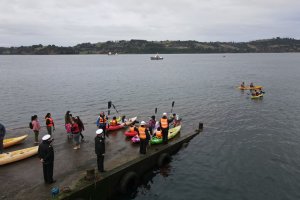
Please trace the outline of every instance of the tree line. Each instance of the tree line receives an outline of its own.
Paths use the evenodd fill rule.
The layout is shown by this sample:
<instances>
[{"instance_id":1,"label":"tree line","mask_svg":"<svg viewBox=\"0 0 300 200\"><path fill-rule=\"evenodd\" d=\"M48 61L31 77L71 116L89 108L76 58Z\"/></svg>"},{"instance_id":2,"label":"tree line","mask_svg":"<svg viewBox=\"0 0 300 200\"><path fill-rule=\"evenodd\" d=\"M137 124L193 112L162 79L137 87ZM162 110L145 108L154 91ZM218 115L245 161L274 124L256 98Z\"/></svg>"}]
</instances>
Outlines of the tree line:
<instances>
[{"instance_id":1,"label":"tree line","mask_svg":"<svg viewBox=\"0 0 300 200\"><path fill-rule=\"evenodd\" d=\"M110 52L113 54L117 53L120 54L156 54L157 52L163 54L198 53L271 53L294 52L300 52L300 40L292 38L283 38L277 37L277 38L258 40L247 42L200 42L192 40L184 41L176 40L178 41L168 41L170 40L162 41L133 40L125 41L127 40L112 41L93 43L84 43L76 45L72 47L67 47L52 45L44 46L40 44L38 45L14 47L0 47L0 55L45 55L68 54L107 54Z\"/></svg>"}]
</instances>

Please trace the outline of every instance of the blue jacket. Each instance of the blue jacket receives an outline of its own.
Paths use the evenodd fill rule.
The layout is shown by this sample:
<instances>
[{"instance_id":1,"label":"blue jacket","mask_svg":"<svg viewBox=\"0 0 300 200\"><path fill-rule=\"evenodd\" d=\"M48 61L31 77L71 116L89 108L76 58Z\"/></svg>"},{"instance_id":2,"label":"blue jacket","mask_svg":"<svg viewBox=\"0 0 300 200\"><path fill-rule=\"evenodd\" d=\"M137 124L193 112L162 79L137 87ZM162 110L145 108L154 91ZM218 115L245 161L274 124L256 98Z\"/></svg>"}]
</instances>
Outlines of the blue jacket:
<instances>
[{"instance_id":1,"label":"blue jacket","mask_svg":"<svg viewBox=\"0 0 300 200\"><path fill-rule=\"evenodd\" d=\"M3 124L0 123L0 138L4 138L5 134L6 134L6 130Z\"/></svg>"}]
</instances>

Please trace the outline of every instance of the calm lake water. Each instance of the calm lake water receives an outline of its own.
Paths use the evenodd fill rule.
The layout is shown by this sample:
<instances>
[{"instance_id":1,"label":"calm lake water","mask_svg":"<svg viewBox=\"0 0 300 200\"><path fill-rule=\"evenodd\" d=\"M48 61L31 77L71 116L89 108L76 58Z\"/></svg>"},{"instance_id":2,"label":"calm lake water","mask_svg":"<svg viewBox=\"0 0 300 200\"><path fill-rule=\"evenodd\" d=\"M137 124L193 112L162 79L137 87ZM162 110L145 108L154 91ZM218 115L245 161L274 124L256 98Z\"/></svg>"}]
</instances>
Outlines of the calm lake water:
<instances>
[{"instance_id":1,"label":"calm lake water","mask_svg":"<svg viewBox=\"0 0 300 200\"><path fill-rule=\"evenodd\" d=\"M194 55L162 55L164 60L151 62L150 55L124 55L112 56L100 55L48 56L0 56L0 120L13 135L14 130L21 129L28 126L31 115L37 114L42 122L46 113L51 112L56 123L62 125L65 112L69 110L78 115L88 124L93 124L100 111L107 110L107 102L111 100L121 114L129 116L138 116L140 120L148 120L157 106L159 115L164 112L170 112L172 101L175 101L174 112L179 113L183 120L183 132L187 134L195 129L200 121L204 123L204 132L192 140L187 148L175 155L166 172L162 173L158 172L148 184L139 188L134 199L209 199L213 200L226 199L263 200L300 199L300 103L300 54L216 54ZM236 89L241 81L263 85L266 93L262 100L251 100L247 91L243 92Z\"/></svg>"}]
</instances>

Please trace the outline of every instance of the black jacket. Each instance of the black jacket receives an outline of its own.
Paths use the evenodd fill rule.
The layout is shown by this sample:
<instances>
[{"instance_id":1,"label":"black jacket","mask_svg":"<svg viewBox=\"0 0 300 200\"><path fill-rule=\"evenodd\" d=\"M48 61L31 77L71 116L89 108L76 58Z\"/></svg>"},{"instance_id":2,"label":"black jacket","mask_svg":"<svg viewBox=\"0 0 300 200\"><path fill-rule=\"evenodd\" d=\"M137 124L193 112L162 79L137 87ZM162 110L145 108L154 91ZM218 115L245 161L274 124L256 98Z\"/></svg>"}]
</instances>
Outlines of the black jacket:
<instances>
[{"instance_id":1,"label":"black jacket","mask_svg":"<svg viewBox=\"0 0 300 200\"><path fill-rule=\"evenodd\" d=\"M105 138L103 134L99 135L101 136L96 136L95 139L95 152L97 155L101 155L105 153Z\"/></svg>"},{"instance_id":2,"label":"black jacket","mask_svg":"<svg viewBox=\"0 0 300 200\"><path fill-rule=\"evenodd\" d=\"M44 164L46 164L53 163L54 161L54 150L51 144L47 141L43 141L39 146L38 150L38 154L39 158L44 160Z\"/></svg>"}]
</instances>

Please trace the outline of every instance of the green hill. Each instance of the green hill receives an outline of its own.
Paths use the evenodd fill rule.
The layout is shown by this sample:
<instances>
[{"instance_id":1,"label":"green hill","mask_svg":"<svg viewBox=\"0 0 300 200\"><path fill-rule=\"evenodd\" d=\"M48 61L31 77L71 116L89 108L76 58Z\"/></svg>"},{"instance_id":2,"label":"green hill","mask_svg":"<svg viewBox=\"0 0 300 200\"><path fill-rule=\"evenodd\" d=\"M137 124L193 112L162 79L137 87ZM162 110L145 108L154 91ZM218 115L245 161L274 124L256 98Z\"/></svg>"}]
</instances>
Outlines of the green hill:
<instances>
[{"instance_id":1,"label":"green hill","mask_svg":"<svg viewBox=\"0 0 300 200\"><path fill-rule=\"evenodd\" d=\"M293 52L300 52L300 40L289 38L281 38L277 37L277 38L268 39L245 42L209 42L187 41L156 41L136 40L124 41L126 40L101 42L92 44L93 43L84 43L71 47L66 47L51 45L46 46L40 45L13 47L0 47L0 54L5 55L33 55L76 54L108 54L108 52L122 54L153 54L157 53L164 54L169 54L173 53L177 54L184 53L270 53Z\"/></svg>"}]
</instances>

